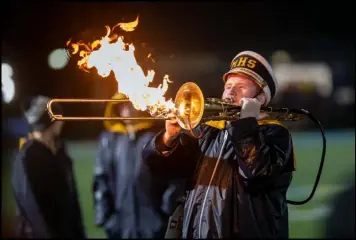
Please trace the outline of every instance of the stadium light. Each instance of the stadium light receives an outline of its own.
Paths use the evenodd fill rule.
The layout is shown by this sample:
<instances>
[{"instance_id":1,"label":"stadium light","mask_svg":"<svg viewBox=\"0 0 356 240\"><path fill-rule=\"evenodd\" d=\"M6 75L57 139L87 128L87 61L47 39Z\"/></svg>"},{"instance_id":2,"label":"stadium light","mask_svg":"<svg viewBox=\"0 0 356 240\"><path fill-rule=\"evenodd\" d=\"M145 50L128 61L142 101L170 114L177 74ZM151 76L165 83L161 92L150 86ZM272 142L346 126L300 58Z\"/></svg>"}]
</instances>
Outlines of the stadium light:
<instances>
[{"instance_id":1,"label":"stadium light","mask_svg":"<svg viewBox=\"0 0 356 240\"><path fill-rule=\"evenodd\" d=\"M51 52L48 57L48 63L50 67L51 68L55 70L59 70L64 68L67 64L69 60L69 57L67 52L65 49L59 48L60 49L56 49Z\"/></svg>"},{"instance_id":2,"label":"stadium light","mask_svg":"<svg viewBox=\"0 0 356 240\"><path fill-rule=\"evenodd\" d=\"M290 54L287 51L283 50L278 50L274 52L271 57L271 61L272 65L277 65L283 63L290 63L292 62L292 58Z\"/></svg>"},{"instance_id":3,"label":"stadium light","mask_svg":"<svg viewBox=\"0 0 356 240\"><path fill-rule=\"evenodd\" d=\"M342 86L335 90L334 94L334 98L337 104L340 105L349 105L354 104L355 100L355 91L353 87L351 86Z\"/></svg>"},{"instance_id":4,"label":"stadium light","mask_svg":"<svg viewBox=\"0 0 356 240\"><path fill-rule=\"evenodd\" d=\"M4 102L8 104L9 103L12 101L15 95L15 85L13 79L12 80L13 71L12 67L8 64L6 63L2 63L2 74L1 72L2 78L1 77L2 87L2 98Z\"/></svg>"}]
</instances>

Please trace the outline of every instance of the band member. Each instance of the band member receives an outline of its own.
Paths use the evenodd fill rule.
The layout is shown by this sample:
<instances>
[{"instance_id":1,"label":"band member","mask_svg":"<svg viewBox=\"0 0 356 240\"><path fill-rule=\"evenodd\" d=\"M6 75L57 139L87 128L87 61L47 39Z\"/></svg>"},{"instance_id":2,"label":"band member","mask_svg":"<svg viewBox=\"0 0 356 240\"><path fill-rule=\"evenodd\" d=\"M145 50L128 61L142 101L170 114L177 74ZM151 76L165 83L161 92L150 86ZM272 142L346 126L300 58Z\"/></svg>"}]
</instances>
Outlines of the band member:
<instances>
[{"instance_id":1,"label":"band member","mask_svg":"<svg viewBox=\"0 0 356 240\"><path fill-rule=\"evenodd\" d=\"M150 188L151 175L137 175L142 161L142 150L145 144L158 132L152 121L136 121L124 120L122 121L104 121L105 129L100 136L99 143L99 148L96 156L93 187L95 210L95 224L104 228L108 238L160 238L164 236L169 216L175 209L175 201L179 196L184 194L184 186L179 183L168 183L161 187L162 192ZM113 117L115 116L126 117L150 116L144 112L135 110L131 103L120 104L110 103L106 106L105 117ZM125 95L117 94L112 99L122 99Z\"/></svg>"},{"instance_id":2,"label":"band member","mask_svg":"<svg viewBox=\"0 0 356 240\"><path fill-rule=\"evenodd\" d=\"M223 77L225 85L222 98L242 107L239 120L235 120L230 122L220 121L201 124L194 130L194 135L182 130L175 120L166 120L165 130L157 134L146 146L143 151L143 160L146 167L141 169L142 175L148 170L161 184L176 178L185 178L191 181L184 207L184 217L182 231L182 238L195 238L256 237L260 238L279 237L288 238L288 211L286 199L286 192L291 182L294 169L294 157L292 139L289 131L278 122L261 113L260 108L270 103L274 96L277 88L277 82L269 63L260 55L251 51L240 52L233 60L230 69ZM156 185L151 188L160 187Z\"/></svg>"},{"instance_id":3,"label":"band member","mask_svg":"<svg viewBox=\"0 0 356 240\"><path fill-rule=\"evenodd\" d=\"M74 175L72 165L72 160L67 153L65 142L59 138L63 126L63 122L51 122L46 109L46 105L50 98L43 96L36 96L27 103L24 108L24 114L31 130L30 136L25 143L20 143L22 146L15 158L13 163L12 176L12 184L17 206L17 228L19 237L40 238L85 238L85 235ZM60 106L54 106L57 112L61 111Z\"/></svg>"}]
</instances>

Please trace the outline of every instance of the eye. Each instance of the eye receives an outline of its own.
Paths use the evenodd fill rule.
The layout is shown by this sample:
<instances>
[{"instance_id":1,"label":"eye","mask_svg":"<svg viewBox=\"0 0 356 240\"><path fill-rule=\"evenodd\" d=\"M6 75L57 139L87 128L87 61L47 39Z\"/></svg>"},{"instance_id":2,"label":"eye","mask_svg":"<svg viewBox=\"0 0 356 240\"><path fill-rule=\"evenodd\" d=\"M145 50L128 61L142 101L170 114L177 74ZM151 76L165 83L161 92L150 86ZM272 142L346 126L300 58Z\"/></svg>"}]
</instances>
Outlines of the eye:
<instances>
[{"instance_id":1,"label":"eye","mask_svg":"<svg viewBox=\"0 0 356 240\"><path fill-rule=\"evenodd\" d=\"M231 88L231 84L227 84L226 86L225 84L225 89L230 89Z\"/></svg>"}]
</instances>

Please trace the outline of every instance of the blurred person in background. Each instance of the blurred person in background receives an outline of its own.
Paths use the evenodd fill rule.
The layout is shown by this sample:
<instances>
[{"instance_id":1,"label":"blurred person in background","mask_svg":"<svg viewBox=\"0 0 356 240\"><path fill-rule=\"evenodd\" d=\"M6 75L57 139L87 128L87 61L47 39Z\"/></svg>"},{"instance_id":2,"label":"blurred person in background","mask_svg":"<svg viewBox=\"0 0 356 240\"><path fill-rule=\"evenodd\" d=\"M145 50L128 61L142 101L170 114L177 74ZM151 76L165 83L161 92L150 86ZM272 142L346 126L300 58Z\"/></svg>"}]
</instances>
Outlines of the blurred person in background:
<instances>
[{"instance_id":1,"label":"blurred person in background","mask_svg":"<svg viewBox=\"0 0 356 240\"><path fill-rule=\"evenodd\" d=\"M156 178L156 182L162 184L173 179L182 178L189 179L189 186L184 208L183 226L181 234L181 238L248 238L289 238L288 210L286 194L292 180L292 173L295 169L293 144L290 132L277 121L272 119L266 114L260 112L261 105L266 106L274 96L277 88L277 82L269 63L260 55L251 51L245 51L238 54L231 63L230 70L223 77L225 85L222 99L231 101L232 104L241 105L240 119L231 122L221 121L208 122L200 125L193 130L198 137L194 137L187 131L182 130L175 120L167 120L165 129L158 133L146 146L143 151L143 162L142 175L148 171ZM151 188L160 188L158 183Z\"/></svg>"},{"instance_id":2,"label":"blurred person in background","mask_svg":"<svg viewBox=\"0 0 356 240\"><path fill-rule=\"evenodd\" d=\"M93 189L95 213L95 221L96 225L103 228L109 238L163 238L169 217L177 205L177 199L184 194L184 187L180 182L165 184L160 192L155 189L150 188L152 179L150 175L147 175L139 177L138 173L142 160L142 150L144 146L157 132L152 121L139 121L123 120L121 121L104 121L105 129L100 136L99 141L99 146L95 162ZM149 113L136 110L131 103L118 104L108 103L105 110L105 117L112 117L117 116L124 117L149 117ZM113 99L124 99L125 95L118 93L113 96Z\"/></svg>"},{"instance_id":3,"label":"blurred person in background","mask_svg":"<svg viewBox=\"0 0 356 240\"><path fill-rule=\"evenodd\" d=\"M36 96L25 103L23 107L24 115L30 127L31 131L26 140L21 139L20 144L20 149L13 162L12 171L12 185L17 207L16 212L16 228L18 237L31 238L85 238L86 236L83 224L73 168L72 160L67 153L65 142L59 137L62 131L63 123L58 121L52 123L45 108L50 98L43 96ZM53 107L56 112L62 111L59 105Z\"/></svg>"}]
</instances>

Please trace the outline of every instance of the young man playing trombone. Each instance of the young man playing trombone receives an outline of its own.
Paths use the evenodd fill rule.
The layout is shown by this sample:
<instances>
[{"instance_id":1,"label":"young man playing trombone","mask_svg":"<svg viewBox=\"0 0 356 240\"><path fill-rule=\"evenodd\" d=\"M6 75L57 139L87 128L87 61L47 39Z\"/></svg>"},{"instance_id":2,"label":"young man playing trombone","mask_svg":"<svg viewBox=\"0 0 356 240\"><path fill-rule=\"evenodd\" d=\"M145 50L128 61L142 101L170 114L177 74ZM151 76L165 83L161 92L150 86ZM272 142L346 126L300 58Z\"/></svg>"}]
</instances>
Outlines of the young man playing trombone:
<instances>
[{"instance_id":1,"label":"young man playing trombone","mask_svg":"<svg viewBox=\"0 0 356 240\"><path fill-rule=\"evenodd\" d=\"M142 174L147 171L155 176L157 184L154 188L173 179L183 178L188 179L190 183L184 207L184 216L181 237L186 238L215 238L238 237L253 237L264 238L277 237L288 238L288 212L286 196L287 190L291 182L294 169L294 157L292 139L289 131L277 121L269 119L267 114L260 113L260 108L270 103L276 93L277 83L271 67L263 57L253 51L245 51L238 54L233 60L229 71L223 77L225 84L222 100L227 100L236 105L241 105L240 118L230 122L201 124L193 130L199 138L194 137L190 134L182 130L175 120L166 120L165 130L157 134L145 147L143 151L144 166L141 170Z\"/></svg>"}]
</instances>

